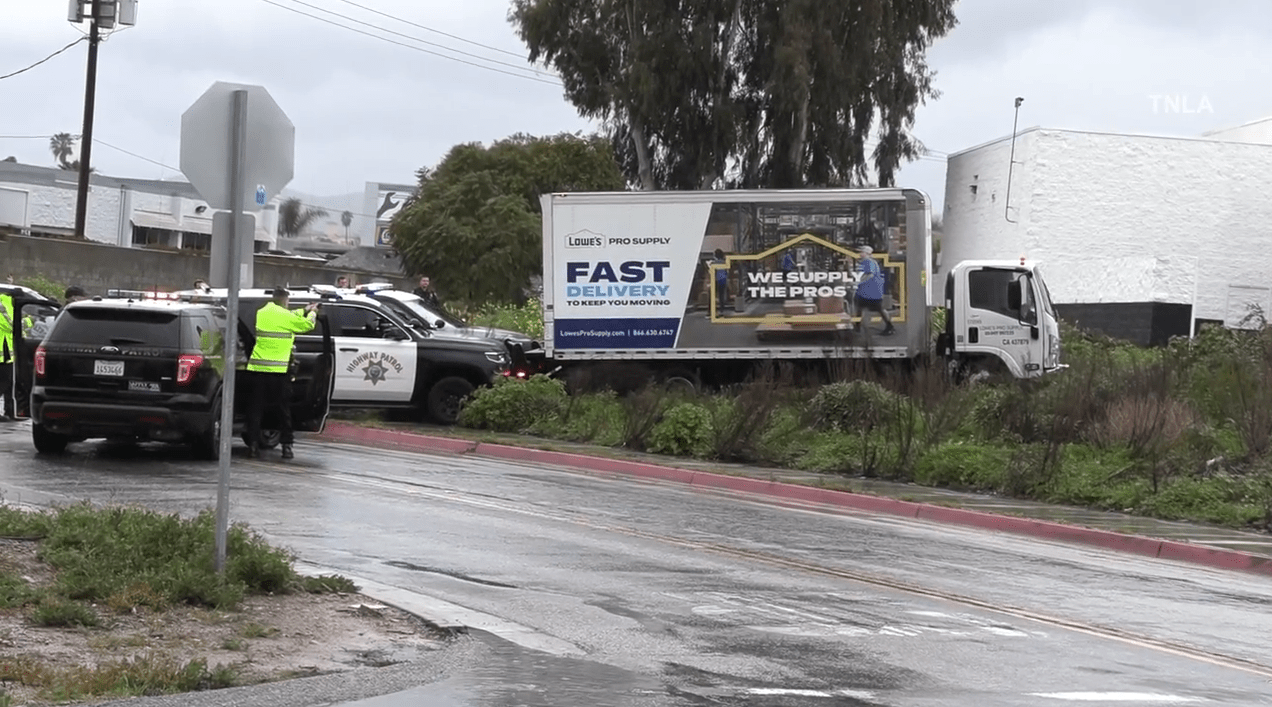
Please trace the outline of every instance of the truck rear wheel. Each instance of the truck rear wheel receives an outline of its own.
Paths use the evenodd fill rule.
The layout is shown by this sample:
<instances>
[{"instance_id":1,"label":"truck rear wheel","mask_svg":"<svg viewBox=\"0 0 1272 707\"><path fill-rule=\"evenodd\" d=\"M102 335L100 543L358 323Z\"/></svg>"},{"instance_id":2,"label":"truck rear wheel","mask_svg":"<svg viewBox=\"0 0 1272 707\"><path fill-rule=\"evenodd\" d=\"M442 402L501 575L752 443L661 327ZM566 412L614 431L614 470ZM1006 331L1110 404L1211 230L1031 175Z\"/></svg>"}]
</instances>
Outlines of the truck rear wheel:
<instances>
[{"instance_id":1,"label":"truck rear wheel","mask_svg":"<svg viewBox=\"0 0 1272 707\"><path fill-rule=\"evenodd\" d=\"M32 436L34 445L38 453L43 454L54 455L63 453L70 440L67 436L49 431L42 424L32 423Z\"/></svg>"},{"instance_id":2,"label":"truck rear wheel","mask_svg":"<svg viewBox=\"0 0 1272 707\"><path fill-rule=\"evenodd\" d=\"M456 376L450 376L441 379L434 384L427 395L427 411L429 415L436 423L444 425L455 425L458 421L460 410L464 401L475 389L474 385L466 379Z\"/></svg>"},{"instance_id":3,"label":"truck rear wheel","mask_svg":"<svg viewBox=\"0 0 1272 707\"><path fill-rule=\"evenodd\" d=\"M701 380L695 372L687 368L675 368L667 371L660 376L662 385L668 392L689 395L693 395L701 390Z\"/></svg>"}]
</instances>

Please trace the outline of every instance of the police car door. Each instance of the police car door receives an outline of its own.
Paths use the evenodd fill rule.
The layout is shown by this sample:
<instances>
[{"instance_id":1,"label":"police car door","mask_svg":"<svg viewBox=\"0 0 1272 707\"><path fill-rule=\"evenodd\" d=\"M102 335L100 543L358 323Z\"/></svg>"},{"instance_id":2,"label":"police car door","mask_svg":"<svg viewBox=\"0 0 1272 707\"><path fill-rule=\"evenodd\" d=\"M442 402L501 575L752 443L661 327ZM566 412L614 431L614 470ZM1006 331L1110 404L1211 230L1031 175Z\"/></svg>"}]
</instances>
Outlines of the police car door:
<instances>
[{"instance_id":1,"label":"police car door","mask_svg":"<svg viewBox=\"0 0 1272 707\"><path fill-rule=\"evenodd\" d=\"M336 367L333 403L357 402L405 404L412 400L416 380L417 344L408 333L373 309L353 303L324 303L322 307L331 325L336 347Z\"/></svg>"}]
</instances>

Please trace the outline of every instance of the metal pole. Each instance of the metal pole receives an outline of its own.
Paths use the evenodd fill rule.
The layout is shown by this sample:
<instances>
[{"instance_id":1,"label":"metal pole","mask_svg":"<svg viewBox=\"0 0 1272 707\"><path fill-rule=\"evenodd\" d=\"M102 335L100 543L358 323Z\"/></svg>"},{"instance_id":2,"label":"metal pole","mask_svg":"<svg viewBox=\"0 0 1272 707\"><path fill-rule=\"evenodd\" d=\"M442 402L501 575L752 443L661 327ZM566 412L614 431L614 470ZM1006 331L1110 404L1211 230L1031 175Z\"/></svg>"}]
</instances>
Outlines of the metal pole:
<instances>
[{"instance_id":1,"label":"metal pole","mask_svg":"<svg viewBox=\"0 0 1272 707\"><path fill-rule=\"evenodd\" d=\"M83 122L80 146L79 175L75 224L75 236L81 239L85 237L93 126L94 118L98 46L100 37L98 23L102 0L92 0L90 26Z\"/></svg>"},{"instance_id":2,"label":"metal pole","mask_svg":"<svg viewBox=\"0 0 1272 707\"><path fill-rule=\"evenodd\" d=\"M1017 223L1010 218L1010 206L1011 184L1015 161L1014 154L1017 132L1019 109L1023 101L1022 97L1015 98L1015 117L1013 121L1013 128L1010 157L1009 158L1009 173L1006 186L1005 207L1004 217L1008 222Z\"/></svg>"},{"instance_id":3,"label":"metal pole","mask_svg":"<svg viewBox=\"0 0 1272 707\"><path fill-rule=\"evenodd\" d=\"M227 323L224 337L225 345L222 405L220 426L219 477L216 516L216 572L223 573L225 568L228 527L230 469L238 342L239 287L242 264L239 243L244 234L239 232L244 208L244 185L246 161L246 131L248 91L236 89L233 93L231 128L230 180L231 214L228 272Z\"/></svg>"}]
</instances>

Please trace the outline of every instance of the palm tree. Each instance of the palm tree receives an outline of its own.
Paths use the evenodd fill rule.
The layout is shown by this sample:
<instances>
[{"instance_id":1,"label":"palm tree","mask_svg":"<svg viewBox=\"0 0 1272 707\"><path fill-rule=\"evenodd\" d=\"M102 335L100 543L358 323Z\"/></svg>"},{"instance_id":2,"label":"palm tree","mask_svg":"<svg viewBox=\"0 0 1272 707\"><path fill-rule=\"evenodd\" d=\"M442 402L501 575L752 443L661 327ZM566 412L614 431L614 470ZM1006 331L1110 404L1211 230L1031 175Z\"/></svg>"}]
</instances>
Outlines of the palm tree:
<instances>
[{"instance_id":1,"label":"palm tree","mask_svg":"<svg viewBox=\"0 0 1272 707\"><path fill-rule=\"evenodd\" d=\"M77 167L73 167L69 159L75 151L76 142L76 138L68 133L63 132L53 135L50 139L49 147L59 167L66 170L77 169Z\"/></svg>"},{"instance_id":2,"label":"palm tree","mask_svg":"<svg viewBox=\"0 0 1272 707\"><path fill-rule=\"evenodd\" d=\"M345 229L345 236L346 244L349 240L349 228L353 220L353 215L351 211L346 210L341 213L341 223Z\"/></svg>"},{"instance_id":3,"label":"palm tree","mask_svg":"<svg viewBox=\"0 0 1272 707\"><path fill-rule=\"evenodd\" d=\"M305 207L300 199L292 197L285 200L279 205L278 236L288 238L295 238L316 219L328 215L327 210L320 207Z\"/></svg>"}]
</instances>

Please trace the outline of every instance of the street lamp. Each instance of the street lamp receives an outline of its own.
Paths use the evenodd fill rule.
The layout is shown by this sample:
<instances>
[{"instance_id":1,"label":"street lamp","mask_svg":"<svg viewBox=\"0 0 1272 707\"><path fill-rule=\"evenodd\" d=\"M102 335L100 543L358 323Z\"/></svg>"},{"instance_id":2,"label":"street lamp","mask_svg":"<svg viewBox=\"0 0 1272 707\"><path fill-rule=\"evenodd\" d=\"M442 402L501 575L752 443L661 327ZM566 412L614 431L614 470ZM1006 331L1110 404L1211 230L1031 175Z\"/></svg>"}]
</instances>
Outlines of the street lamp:
<instances>
[{"instance_id":1,"label":"street lamp","mask_svg":"<svg viewBox=\"0 0 1272 707\"><path fill-rule=\"evenodd\" d=\"M117 26L134 26L136 21L138 0L69 0L68 21L74 24L80 24L87 18L90 23L83 125L81 136L80 165L75 226L75 236L84 239L88 196L96 81L97 55L101 29L110 30Z\"/></svg>"}]
</instances>

